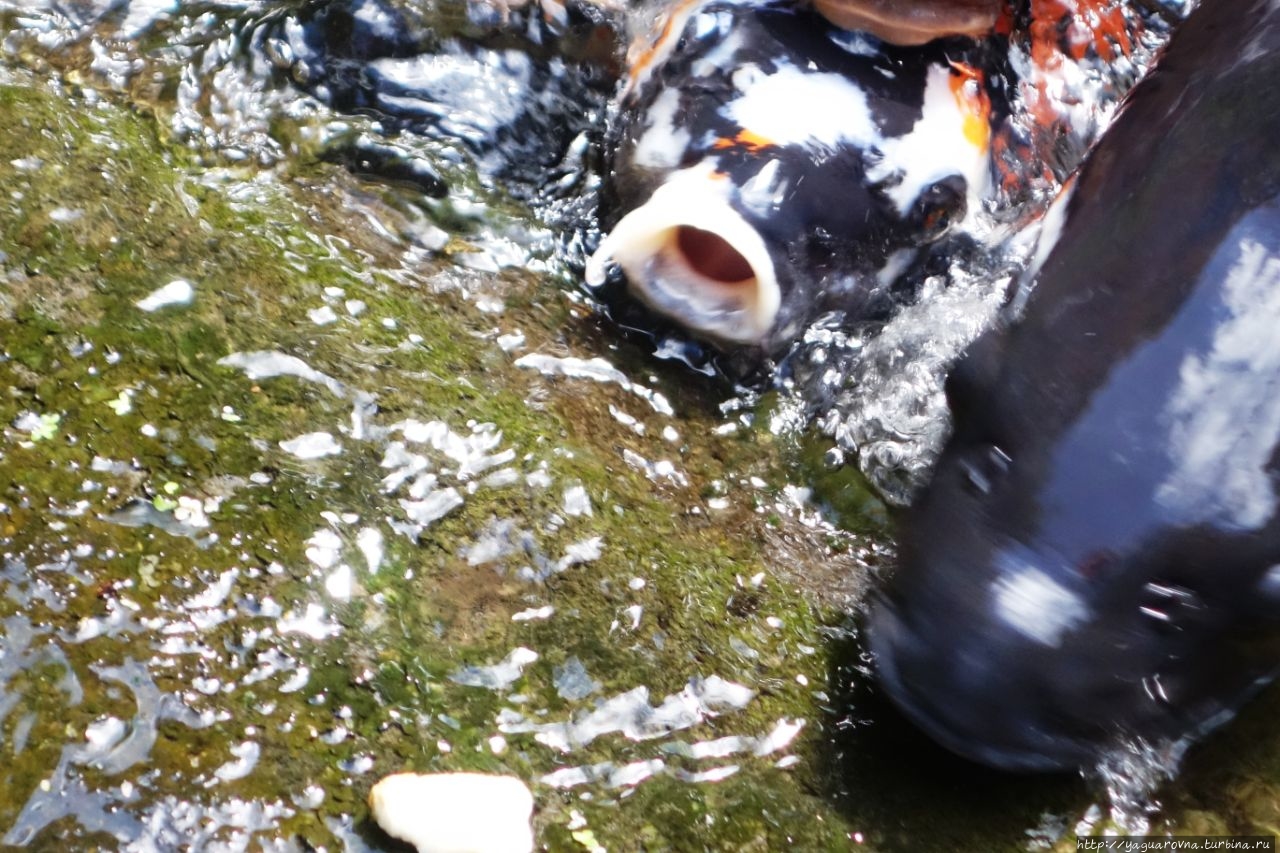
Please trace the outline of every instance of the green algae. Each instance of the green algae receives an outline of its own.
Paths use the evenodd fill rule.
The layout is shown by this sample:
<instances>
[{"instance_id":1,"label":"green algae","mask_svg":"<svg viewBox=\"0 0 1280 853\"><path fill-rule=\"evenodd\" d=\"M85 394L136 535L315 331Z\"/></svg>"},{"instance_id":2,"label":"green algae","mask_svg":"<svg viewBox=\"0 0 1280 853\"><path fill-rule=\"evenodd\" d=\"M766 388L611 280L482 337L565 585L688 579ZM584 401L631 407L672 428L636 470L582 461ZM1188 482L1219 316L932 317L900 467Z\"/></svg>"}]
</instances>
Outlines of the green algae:
<instances>
[{"instance_id":1,"label":"green algae","mask_svg":"<svg viewBox=\"0 0 1280 853\"><path fill-rule=\"evenodd\" d=\"M276 450L279 441L346 417L351 402L321 385L278 378L252 381L218 364L228 353L267 349L305 355L307 363L347 386L375 389L379 417L500 424L503 445L552 463L556 483L579 485L594 507L588 518L561 520L563 487L532 489L522 484L480 492L414 542L391 537L382 567L350 602L332 607L349 638L338 648L302 642L283 644L310 669L305 690L283 695L266 683L219 693L217 685L236 681L237 652L224 652L156 671L156 687L219 714L203 728L163 720L144 765L162 770L139 784L150 798L194 796L191 785L228 761L229 746L266 730L255 771L233 782L237 796L272 803L313 784L327 792L322 807L281 818L278 831L332 844L324 816L362 811L370 775L352 774L349 762L366 755L382 773L405 768L506 770L530 779L557 768L562 757L516 734L501 756L488 747L497 713L509 705L568 720L583 709L556 694L553 669L571 655L584 661L605 696L646 684L657 698L681 690L691 676L719 674L748 682L761 693L745 710L723 716L724 731L764 734L776 719L811 714L810 694L824 667L822 654L809 646L819 618L801 594L772 580L750 590L751 605L732 604L747 579L771 568L754 536L728 536L697 498L705 477L731 477L721 459L739 459L738 480L769 468L768 448L749 435L707 439L718 419L713 388L689 393L680 374L654 366L654 387L680 404L678 446L653 433L641 436L607 414L609 405L643 416L645 403L626 389L522 370L488 338L489 318L449 291L425 293L432 269L416 276L367 274L370 267L398 268L392 251L377 256L356 236L336 252L312 234L346 235L324 201L281 185L267 186L249 206L230 201L190 158L163 142L149 119L104 103L73 111L38 86L0 88L0 119L31 131L0 140L0 179L19 190L0 223L6 287L0 330L9 393L0 416L11 425L34 412L36 427L11 430L5 452L5 548L33 563L80 541L93 544L59 590L60 610L41 614L44 627L70 634L85 620L103 619L123 602L145 614L160 611L231 566L241 600L311 601L315 579L302 552L323 511L355 507L367 519L395 513L395 500L380 490L379 450L345 437L348 453L303 463ZM812 823L822 803L767 760L746 757L739 775L706 790L667 776L648 781L628 800L581 801L571 792L549 792L538 819L553 845L571 807L585 809L602 844L643 836L656 848L703 836L707 846L731 849L785 835L839 839L839 827ZM93 677L92 661L154 656L159 638L136 628L69 646L67 656L84 686L84 700L63 715L65 732L24 753L11 771L0 822L12 822L61 753L96 718L130 719L135 701L128 691ZM512 576L513 565L468 565L465 547L495 518L529 528L549 562L588 535L602 537L602 555L531 585ZM539 306L538 326L524 325L529 350L566 348L565 334L606 350L595 324L552 287L510 274L498 288L536 287L514 302ZM546 651L516 684L521 701L449 680L460 667L493 663L518 643ZM184 497L209 507L207 525L176 536L156 518L123 526L111 522L139 502L170 518ZM622 460L623 448L647 458L683 449L691 486L655 484ZM327 288L338 288L367 307L334 329L298 321L304 306L322 304ZM140 313L136 301L176 277L194 283L195 304ZM625 761L658 753L613 736L574 753L572 762ZM244 642L232 620L199 631L201 647L234 650ZM511 622L532 599L555 601L557 615L543 622ZM79 499L88 503L50 535L37 520ZM50 723L25 681L9 681L38 718L34 732ZM83 491L96 459L121 462L94 489ZM619 627L619 612L631 603L644 607L640 630ZM85 784L110 788L121 779L87 768ZM734 511L734 526L760 529L758 513ZM202 679L207 700L190 693L191 679ZM723 723L717 717L698 736L713 736ZM778 630L763 626L764 613L781 620ZM341 725L344 737L316 739Z\"/></svg>"}]
</instances>

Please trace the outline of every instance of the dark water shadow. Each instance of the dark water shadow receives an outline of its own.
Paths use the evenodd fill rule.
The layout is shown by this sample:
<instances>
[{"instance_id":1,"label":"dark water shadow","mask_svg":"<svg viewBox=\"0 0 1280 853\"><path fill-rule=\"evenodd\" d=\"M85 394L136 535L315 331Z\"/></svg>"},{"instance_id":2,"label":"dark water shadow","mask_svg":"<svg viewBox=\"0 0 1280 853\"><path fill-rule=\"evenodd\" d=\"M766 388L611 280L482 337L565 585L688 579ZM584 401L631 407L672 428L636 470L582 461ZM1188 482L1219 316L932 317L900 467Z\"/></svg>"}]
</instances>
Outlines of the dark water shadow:
<instances>
[{"instance_id":1,"label":"dark water shadow","mask_svg":"<svg viewBox=\"0 0 1280 853\"><path fill-rule=\"evenodd\" d=\"M905 719L875 685L855 626L832 642L828 686L832 709L823 723L830 747L822 752L824 793L863 836L869 850L919 853L1025 851L1041 829L1072 824L1095 798L1079 774L1020 775L996 771L958 757L939 746Z\"/></svg>"},{"instance_id":2,"label":"dark water shadow","mask_svg":"<svg viewBox=\"0 0 1280 853\"><path fill-rule=\"evenodd\" d=\"M1107 792L1100 782L1088 782L1079 774L1014 774L993 770L961 758L940 747L908 721L876 687L855 625L832 642L829 675L831 710L823 723L829 748L822 752L823 793L863 835L869 848L887 853L946 851L1024 851L1048 833L1070 831L1091 803L1107 805ZM1237 717L1189 750L1176 776L1155 792L1151 833L1230 835L1280 834L1280 685L1273 684L1243 708Z\"/></svg>"},{"instance_id":3,"label":"dark water shadow","mask_svg":"<svg viewBox=\"0 0 1280 853\"><path fill-rule=\"evenodd\" d=\"M1280 684L1272 684L1247 704L1235 719L1189 750L1179 775L1160 794L1164 818L1176 820L1179 833L1280 835Z\"/></svg>"}]
</instances>

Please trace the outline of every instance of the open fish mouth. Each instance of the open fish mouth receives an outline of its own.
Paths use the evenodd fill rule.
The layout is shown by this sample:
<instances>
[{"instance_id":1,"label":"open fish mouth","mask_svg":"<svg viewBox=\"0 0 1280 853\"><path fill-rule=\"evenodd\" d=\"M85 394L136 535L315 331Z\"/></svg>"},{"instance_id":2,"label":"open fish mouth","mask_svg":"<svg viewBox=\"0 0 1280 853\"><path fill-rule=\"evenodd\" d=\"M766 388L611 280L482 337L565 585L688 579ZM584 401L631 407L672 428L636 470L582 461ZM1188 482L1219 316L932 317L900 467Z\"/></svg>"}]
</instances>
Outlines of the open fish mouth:
<instances>
[{"instance_id":1,"label":"open fish mouth","mask_svg":"<svg viewBox=\"0 0 1280 853\"><path fill-rule=\"evenodd\" d=\"M781 298L775 268L762 237L738 212L699 181L674 180L660 186L647 201L622 218L588 262L587 281L594 285L603 283L609 262L619 265L636 295L657 311L704 335L732 344L755 344L763 342L778 314Z\"/></svg>"}]
</instances>

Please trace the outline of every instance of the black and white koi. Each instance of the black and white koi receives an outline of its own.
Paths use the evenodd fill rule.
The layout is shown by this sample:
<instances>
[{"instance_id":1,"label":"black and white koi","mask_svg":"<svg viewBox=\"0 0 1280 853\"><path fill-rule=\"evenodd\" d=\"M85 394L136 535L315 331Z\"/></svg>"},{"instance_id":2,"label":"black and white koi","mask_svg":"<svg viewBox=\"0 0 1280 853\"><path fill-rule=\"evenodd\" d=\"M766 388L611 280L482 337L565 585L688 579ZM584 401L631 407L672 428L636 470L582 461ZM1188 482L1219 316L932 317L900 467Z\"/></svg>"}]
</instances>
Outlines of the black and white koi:
<instances>
[{"instance_id":1,"label":"black and white koi","mask_svg":"<svg viewBox=\"0 0 1280 853\"><path fill-rule=\"evenodd\" d=\"M701 0L672 7L657 37L633 52L611 135L611 174L604 201L611 227L587 265L588 283L599 285L616 263L640 300L703 336L725 344L776 349L796 339L812 319L831 310L872 317L920 250L973 218L989 185L991 103L982 73L963 61L976 44L966 40L901 49L833 26L812 10L720 0Z\"/></svg>"},{"instance_id":2,"label":"black and white koi","mask_svg":"<svg viewBox=\"0 0 1280 853\"><path fill-rule=\"evenodd\" d=\"M870 612L869 633L881 682L890 696L936 740L971 758L1010 769L1061 769L1087 765L1124 739L1179 746L1229 719L1240 704L1280 671L1280 319L1280 45L1280 5L1273 0L1202 4L1180 28L1152 73L1138 87L1048 217L1026 284L1010 305L1011 323L979 340L948 380L956 428L930 483L908 517L898 569Z\"/></svg>"}]
</instances>

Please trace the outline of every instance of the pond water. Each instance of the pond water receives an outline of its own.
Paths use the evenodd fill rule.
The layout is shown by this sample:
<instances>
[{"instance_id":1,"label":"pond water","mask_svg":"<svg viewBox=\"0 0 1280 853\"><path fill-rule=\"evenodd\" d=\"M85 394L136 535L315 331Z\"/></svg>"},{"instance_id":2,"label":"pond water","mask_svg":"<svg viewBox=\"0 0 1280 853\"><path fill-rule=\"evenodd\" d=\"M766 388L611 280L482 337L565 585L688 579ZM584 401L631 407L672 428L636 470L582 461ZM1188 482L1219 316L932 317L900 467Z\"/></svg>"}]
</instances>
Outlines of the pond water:
<instances>
[{"instance_id":1,"label":"pond water","mask_svg":"<svg viewBox=\"0 0 1280 853\"><path fill-rule=\"evenodd\" d=\"M440 98L478 76L517 113L534 98L559 124L568 157L552 164L485 142L494 111L451 106L451 125L394 126L316 88L303 27L325 4L92 0L0 3L0 381L0 748L0 831L3 843L37 849L398 850L368 819L366 792L383 775L404 770L509 772L532 786L538 843L549 850L773 849L972 850L1074 849L1074 834L1106 825L1112 800L1146 764L1091 780L996 775L948 756L902 722L872 691L855 624L859 600L894 555L886 508L809 417L812 399L733 384L689 369L690 350L627 335L605 319L575 278L592 201L591 138L606 103L610 47L593 25L567 31L573 63L501 43L507 25L458 6L403 8L425 32L465 35L429 45L441 62L398 67L438 75ZM1280 743L1273 692L1192 757L1178 781L1162 790L1156 828L1273 832L1280 821ZM994 302L988 287L949 291L978 306L952 315L956 342L973 335ZM365 180L352 173L376 157L391 158L400 180ZM827 416L849 430L872 420L848 406ZM878 344L889 367L914 329ZM817 330L832 353L857 346ZM556 192L530 177L552 173Z\"/></svg>"}]
</instances>

